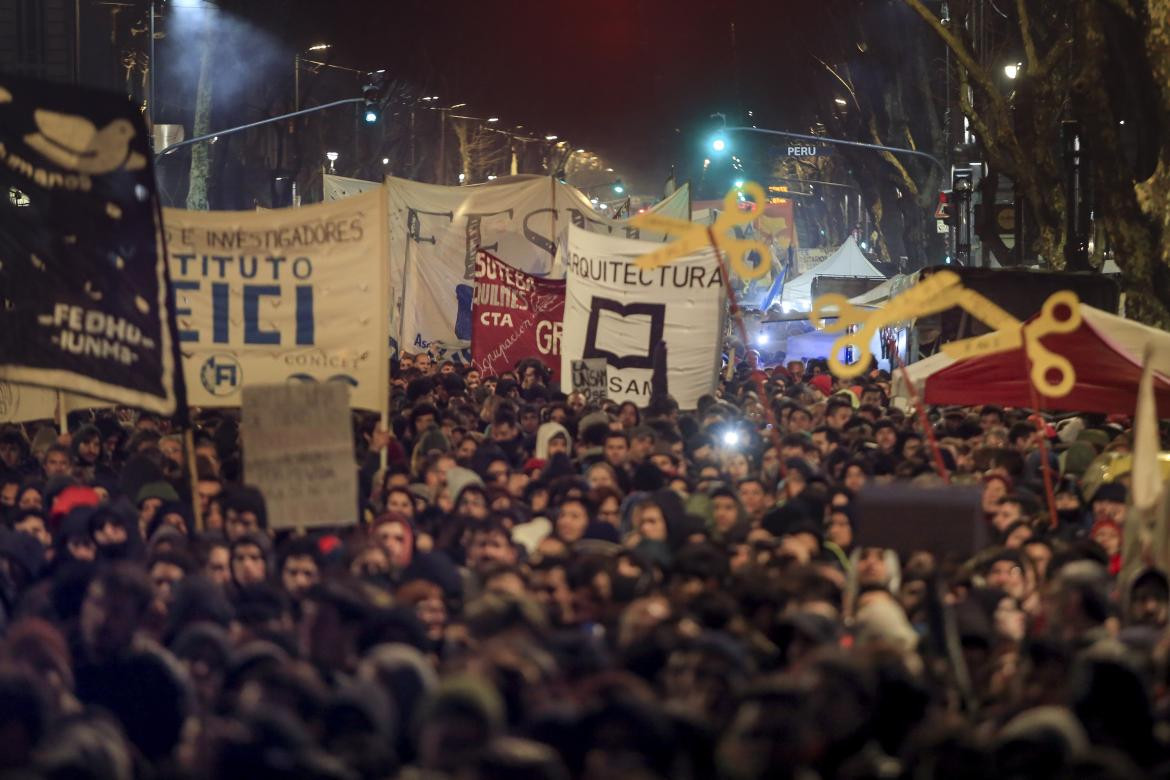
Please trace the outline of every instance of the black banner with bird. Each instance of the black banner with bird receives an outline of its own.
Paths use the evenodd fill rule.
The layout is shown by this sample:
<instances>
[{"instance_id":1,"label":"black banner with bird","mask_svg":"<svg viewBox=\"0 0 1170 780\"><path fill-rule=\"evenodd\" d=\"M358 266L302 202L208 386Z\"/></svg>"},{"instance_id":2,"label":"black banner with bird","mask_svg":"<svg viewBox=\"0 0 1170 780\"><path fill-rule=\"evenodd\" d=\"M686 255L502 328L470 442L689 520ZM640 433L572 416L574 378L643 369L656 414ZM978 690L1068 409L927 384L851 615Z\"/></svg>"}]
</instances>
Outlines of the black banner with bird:
<instances>
[{"instance_id":1,"label":"black banner with bird","mask_svg":"<svg viewBox=\"0 0 1170 780\"><path fill-rule=\"evenodd\" d=\"M171 288L147 130L139 112L124 95L0 74L0 380L66 390L169 415L185 407Z\"/></svg>"}]
</instances>

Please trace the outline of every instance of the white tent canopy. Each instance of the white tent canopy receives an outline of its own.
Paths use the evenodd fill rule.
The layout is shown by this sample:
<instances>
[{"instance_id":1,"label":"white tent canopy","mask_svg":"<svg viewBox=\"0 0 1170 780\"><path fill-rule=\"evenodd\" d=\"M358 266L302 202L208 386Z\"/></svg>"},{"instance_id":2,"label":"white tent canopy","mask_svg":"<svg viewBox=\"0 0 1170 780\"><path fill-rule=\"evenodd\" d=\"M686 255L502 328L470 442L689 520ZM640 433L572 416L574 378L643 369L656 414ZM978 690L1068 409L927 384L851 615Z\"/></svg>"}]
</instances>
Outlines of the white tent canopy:
<instances>
[{"instance_id":1,"label":"white tent canopy","mask_svg":"<svg viewBox=\"0 0 1170 780\"><path fill-rule=\"evenodd\" d=\"M856 240L850 236L838 250L812 269L786 283L783 291L782 302L788 309L811 310L812 300L811 286L814 278L820 276L854 277L882 279L886 277L868 261L858 246Z\"/></svg>"}]
</instances>

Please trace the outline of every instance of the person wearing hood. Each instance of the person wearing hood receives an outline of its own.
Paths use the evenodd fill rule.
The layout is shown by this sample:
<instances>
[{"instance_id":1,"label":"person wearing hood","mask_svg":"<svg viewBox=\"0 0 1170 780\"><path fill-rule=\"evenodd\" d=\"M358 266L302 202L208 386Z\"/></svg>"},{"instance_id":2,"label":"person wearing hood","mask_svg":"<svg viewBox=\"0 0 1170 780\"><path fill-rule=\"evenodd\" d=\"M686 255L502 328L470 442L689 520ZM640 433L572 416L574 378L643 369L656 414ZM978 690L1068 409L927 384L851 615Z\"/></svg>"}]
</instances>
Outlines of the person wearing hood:
<instances>
[{"instance_id":1,"label":"person wearing hood","mask_svg":"<svg viewBox=\"0 0 1170 780\"><path fill-rule=\"evenodd\" d=\"M409 520L403 515L393 512L386 512L375 519L371 531L372 537L385 554L392 574L400 573L408 567L413 559L415 548L415 532Z\"/></svg>"},{"instance_id":2,"label":"person wearing hood","mask_svg":"<svg viewBox=\"0 0 1170 780\"><path fill-rule=\"evenodd\" d=\"M536 430L534 457L541 461L547 462L554 455L558 453L571 453L571 443L572 439L567 429L559 423L553 422L545 422Z\"/></svg>"},{"instance_id":3,"label":"person wearing hood","mask_svg":"<svg viewBox=\"0 0 1170 780\"><path fill-rule=\"evenodd\" d=\"M469 469L456 466L447 471L445 485L438 497L440 506L447 512L452 513L457 512L465 490L469 487L474 487L479 489L483 504L482 510L486 513L487 508L486 494L483 490L484 482L480 475Z\"/></svg>"},{"instance_id":4,"label":"person wearing hood","mask_svg":"<svg viewBox=\"0 0 1170 780\"><path fill-rule=\"evenodd\" d=\"M709 518L708 529L714 540L724 542L743 541L751 529L751 521L734 489L725 486L716 488L710 493L709 504Z\"/></svg>"},{"instance_id":5,"label":"person wearing hood","mask_svg":"<svg viewBox=\"0 0 1170 780\"><path fill-rule=\"evenodd\" d=\"M93 479L103 461L103 450L102 435L98 428L92 425L86 425L73 433L71 445L76 474L84 481L89 481Z\"/></svg>"},{"instance_id":6,"label":"person wearing hood","mask_svg":"<svg viewBox=\"0 0 1170 780\"><path fill-rule=\"evenodd\" d=\"M70 511L62 521L54 541L55 551L53 562L55 569L73 561L91 562L97 559L98 549L90 529L91 508L82 506Z\"/></svg>"},{"instance_id":7,"label":"person wearing hood","mask_svg":"<svg viewBox=\"0 0 1170 780\"><path fill-rule=\"evenodd\" d=\"M272 543L265 533L251 532L231 541L229 557L232 582L239 588L243 588L267 582L272 578Z\"/></svg>"},{"instance_id":8,"label":"person wearing hood","mask_svg":"<svg viewBox=\"0 0 1170 780\"><path fill-rule=\"evenodd\" d=\"M39 476L41 472L41 467L31 453L31 446L19 427L8 425L0 429L0 470L7 470L20 476L27 477Z\"/></svg>"},{"instance_id":9,"label":"person wearing hood","mask_svg":"<svg viewBox=\"0 0 1170 780\"><path fill-rule=\"evenodd\" d=\"M1145 568L1135 572L1133 577L1124 585L1121 595L1121 614L1123 622L1126 626L1146 626L1161 630L1166 627L1170 610L1170 578L1159 568Z\"/></svg>"},{"instance_id":10,"label":"person wearing hood","mask_svg":"<svg viewBox=\"0 0 1170 780\"><path fill-rule=\"evenodd\" d=\"M690 542L705 537L704 520L699 516L688 514L680 496L672 489L660 489L641 500L632 512L633 534L626 539L655 562L670 561L676 553Z\"/></svg>"},{"instance_id":11,"label":"person wearing hood","mask_svg":"<svg viewBox=\"0 0 1170 780\"><path fill-rule=\"evenodd\" d=\"M493 417L490 429L490 434L492 441L506 456L512 468L520 468L527 459L527 452L524 443L524 437L520 429L514 413L508 409L500 409Z\"/></svg>"},{"instance_id":12,"label":"person wearing hood","mask_svg":"<svg viewBox=\"0 0 1170 780\"><path fill-rule=\"evenodd\" d=\"M86 508L89 530L97 546L98 560L111 561L131 559L141 557L144 545L138 524L127 504L119 505L100 505Z\"/></svg>"},{"instance_id":13,"label":"person wearing hood","mask_svg":"<svg viewBox=\"0 0 1170 780\"><path fill-rule=\"evenodd\" d=\"M848 604L855 605L857 596L862 588L882 588L895 595L900 589L901 581L901 566L899 557L894 550L875 547L856 547L850 555L846 584L846 596Z\"/></svg>"},{"instance_id":14,"label":"person wearing hood","mask_svg":"<svg viewBox=\"0 0 1170 780\"><path fill-rule=\"evenodd\" d=\"M223 508L224 520L224 532L230 542L246 534L256 532L267 533L268 521L266 503L262 494L257 488L243 485L236 485L225 489L221 495L220 502Z\"/></svg>"},{"instance_id":15,"label":"person wearing hood","mask_svg":"<svg viewBox=\"0 0 1170 780\"><path fill-rule=\"evenodd\" d=\"M194 533L194 520L192 508L188 503L180 501L169 501L158 508L147 527L146 538L151 539L161 526L169 526L175 529L184 537L188 537Z\"/></svg>"}]
</instances>

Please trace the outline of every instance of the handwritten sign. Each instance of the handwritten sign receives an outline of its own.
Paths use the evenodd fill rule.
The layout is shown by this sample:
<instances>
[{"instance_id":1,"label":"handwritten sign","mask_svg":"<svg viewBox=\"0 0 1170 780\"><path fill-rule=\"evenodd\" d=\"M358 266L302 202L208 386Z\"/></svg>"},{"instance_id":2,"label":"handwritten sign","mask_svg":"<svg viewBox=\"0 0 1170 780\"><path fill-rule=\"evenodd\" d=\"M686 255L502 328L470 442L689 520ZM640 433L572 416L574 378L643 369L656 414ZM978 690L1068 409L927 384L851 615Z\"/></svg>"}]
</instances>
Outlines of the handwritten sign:
<instances>
[{"instance_id":1,"label":"handwritten sign","mask_svg":"<svg viewBox=\"0 0 1170 780\"><path fill-rule=\"evenodd\" d=\"M303 528L326 525L353 525L357 517L357 469L354 454L347 387L338 383L294 383L285 385L247 386L242 391L242 434L245 480L264 492L271 528Z\"/></svg>"},{"instance_id":2,"label":"handwritten sign","mask_svg":"<svg viewBox=\"0 0 1170 780\"><path fill-rule=\"evenodd\" d=\"M554 381L560 382L561 358L560 345L566 286L565 280L550 280L531 275L514 268L482 248L477 255L475 269L475 290L472 312L472 361L483 376L497 376L514 368L518 361L527 358L536 358L545 364L552 373Z\"/></svg>"},{"instance_id":3,"label":"handwritten sign","mask_svg":"<svg viewBox=\"0 0 1170 780\"><path fill-rule=\"evenodd\" d=\"M587 405L599 406L607 397L607 362L605 358L590 358L571 361L572 383L572 391L582 393L585 397Z\"/></svg>"}]
</instances>

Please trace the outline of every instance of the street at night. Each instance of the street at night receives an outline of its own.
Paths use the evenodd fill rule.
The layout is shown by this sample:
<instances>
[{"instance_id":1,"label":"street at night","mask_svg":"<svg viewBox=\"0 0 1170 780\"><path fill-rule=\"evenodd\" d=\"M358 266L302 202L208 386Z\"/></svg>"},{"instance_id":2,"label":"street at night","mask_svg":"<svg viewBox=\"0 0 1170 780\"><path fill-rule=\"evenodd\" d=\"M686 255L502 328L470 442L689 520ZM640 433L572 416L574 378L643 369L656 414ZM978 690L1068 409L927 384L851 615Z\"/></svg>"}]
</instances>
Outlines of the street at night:
<instances>
[{"instance_id":1,"label":"street at night","mask_svg":"<svg viewBox=\"0 0 1170 780\"><path fill-rule=\"evenodd\" d=\"M964 780L1126 780L1170 774L1170 0L827 0L821 3L640 0L622 3L245 0L0 0L0 778L110 780L313 778L320 780Z\"/></svg>"}]
</instances>

